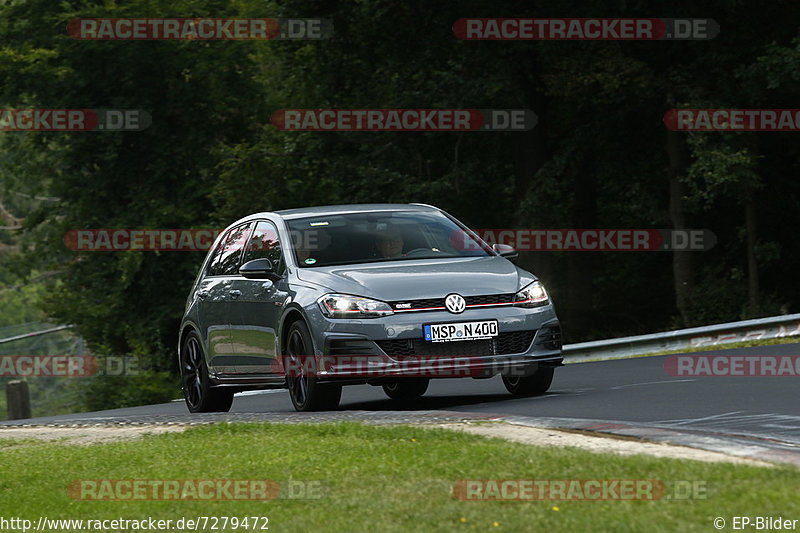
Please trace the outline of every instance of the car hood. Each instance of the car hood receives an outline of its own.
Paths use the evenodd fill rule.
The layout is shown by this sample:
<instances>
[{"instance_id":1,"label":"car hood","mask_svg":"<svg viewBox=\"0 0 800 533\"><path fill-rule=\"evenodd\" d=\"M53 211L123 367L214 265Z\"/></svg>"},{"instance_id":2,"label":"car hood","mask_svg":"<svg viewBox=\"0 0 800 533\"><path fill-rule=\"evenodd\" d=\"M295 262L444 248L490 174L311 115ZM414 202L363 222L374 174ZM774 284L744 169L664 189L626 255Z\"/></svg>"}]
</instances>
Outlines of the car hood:
<instances>
[{"instance_id":1,"label":"car hood","mask_svg":"<svg viewBox=\"0 0 800 533\"><path fill-rule=\"evenodd\" d=\"M522 286L536 279L532 274L518 268L505 258L495 256L487 257L401 261L298 269L298 276L301 280L315 284L333 292L351 294L388 301L443 297L450 293L457 293L465 296L510 293L514 293Z\"/></svg>"}]
</instances>

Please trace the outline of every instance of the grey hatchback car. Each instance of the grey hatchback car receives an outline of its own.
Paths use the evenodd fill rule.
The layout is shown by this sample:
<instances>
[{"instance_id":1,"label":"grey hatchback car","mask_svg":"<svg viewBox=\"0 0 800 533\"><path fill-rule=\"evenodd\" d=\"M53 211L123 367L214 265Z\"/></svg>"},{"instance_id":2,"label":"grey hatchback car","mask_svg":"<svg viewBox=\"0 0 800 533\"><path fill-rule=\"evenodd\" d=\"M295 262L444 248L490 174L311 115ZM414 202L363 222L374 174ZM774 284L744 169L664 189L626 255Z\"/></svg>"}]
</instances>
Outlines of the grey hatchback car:
<instances>
[{"instance_id":1,"label":"grey hatchback car","mask_svg":"<svg viewBox=\"0 0 800 533\"><path fill-rule=\"evenodd\" d=\"M412 401L426 393L430 378L489 378L500 374L508 392L517 395L541 394L550 388L555 367L562 365L560 326L550 296L535 275L512 264L518 255L511 246L487 244L458 220L436 207L420 204L373 204L312 207L254 214L236 221L219 234L205 259L190 292L180 328L178 358L186 404L191 412L229 411L236 391L286 387L297 411L332 410L338 408L343 384L379 385L395 401Z\"/></svg>"}]
</instances>

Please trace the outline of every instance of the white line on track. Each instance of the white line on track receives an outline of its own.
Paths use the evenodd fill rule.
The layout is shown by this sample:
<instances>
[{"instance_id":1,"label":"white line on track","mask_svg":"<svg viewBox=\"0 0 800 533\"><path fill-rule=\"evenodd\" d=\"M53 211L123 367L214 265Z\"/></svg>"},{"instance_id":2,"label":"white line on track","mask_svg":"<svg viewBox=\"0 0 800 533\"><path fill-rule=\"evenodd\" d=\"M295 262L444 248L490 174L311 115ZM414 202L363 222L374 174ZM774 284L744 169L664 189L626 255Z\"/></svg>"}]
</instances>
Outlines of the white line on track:
<instances>
[{"instance_id":1,"label":"white line on track","mask_svg":"<svg viewBox=\"0 0 800 533\"><path fill-rule=\"evenodd\" d=\"M629 388L634 387L648 385L657 384L672 383L685 382L689 382L698 381L695 379L685 379L683 380L668 380L662 381L646 382L633 384L623 385L611 387L612 390Z\"/></svg>"}]
</instances>

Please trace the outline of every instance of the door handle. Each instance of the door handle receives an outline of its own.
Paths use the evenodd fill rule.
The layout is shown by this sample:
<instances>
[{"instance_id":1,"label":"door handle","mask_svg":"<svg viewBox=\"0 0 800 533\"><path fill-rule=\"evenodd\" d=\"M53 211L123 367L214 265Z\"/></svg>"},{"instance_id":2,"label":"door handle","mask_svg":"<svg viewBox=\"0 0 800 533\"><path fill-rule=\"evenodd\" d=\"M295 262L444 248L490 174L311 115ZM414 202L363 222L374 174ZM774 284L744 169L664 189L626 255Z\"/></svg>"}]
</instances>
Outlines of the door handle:
<instances>
[{"instance_id":1,"label":"door handle","mask_svg":"<svg viewBox=\"0 0 800 533\"><path fill-rule=\"evenodd\" d=\"M239 290L230 290L229 293L232 297L237 298L241 295L241 291Z\"/></svg>"},{"instance_id":2,"label":"door handle","mask_svg":"<svg viewBox=\"0 0 800 533\"><path fill-rule=\"evenodd\" d=\"M196 296L200 299L205 299L209 294L210 293L206 290L199 290L198 292L197 290Z\"/></svg>"}]
</instances>

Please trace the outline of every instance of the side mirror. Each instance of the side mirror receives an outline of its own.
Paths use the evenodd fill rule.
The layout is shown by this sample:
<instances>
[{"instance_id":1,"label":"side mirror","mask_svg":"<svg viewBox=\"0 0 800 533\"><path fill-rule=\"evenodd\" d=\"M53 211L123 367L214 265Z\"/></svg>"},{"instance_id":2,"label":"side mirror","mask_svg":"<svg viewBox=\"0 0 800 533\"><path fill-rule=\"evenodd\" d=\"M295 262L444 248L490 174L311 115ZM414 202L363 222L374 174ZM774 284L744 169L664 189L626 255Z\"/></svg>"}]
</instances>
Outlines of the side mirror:
<instances>
[{"instance_id":1,"label":"side mirror","mask_svg":"<svg viewBox=\"0 0 800 533\"><path fill-rule=\"evenodd\" d=\"M493 244L492 249L501 256L513 262L517 260L519 256L518 252L511 246L504 244Z\"/></svg>"},{"instance_id":2,"label":"side mirror","mask_svg":"<svg viewBox=\"0 0 800 533\"><path fill-rule=\"evenodd\" d=\"M273 266L270 260L266 258L259 258L247 262L239 268L239 274L248 279L268 279L273 281L279 279L280 277L274 270Z\"/></svg>"}]
</instances>

